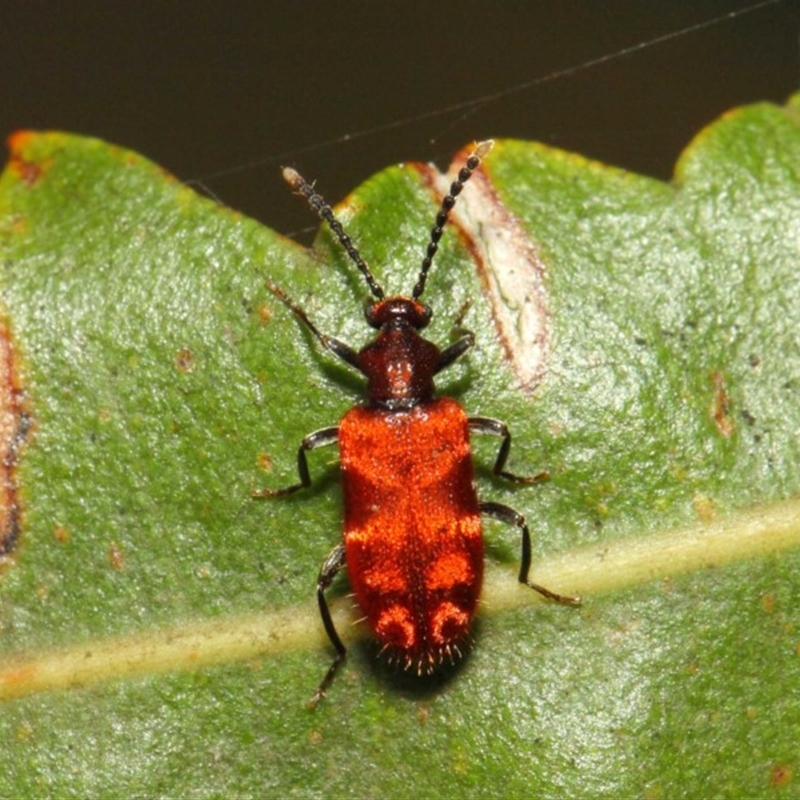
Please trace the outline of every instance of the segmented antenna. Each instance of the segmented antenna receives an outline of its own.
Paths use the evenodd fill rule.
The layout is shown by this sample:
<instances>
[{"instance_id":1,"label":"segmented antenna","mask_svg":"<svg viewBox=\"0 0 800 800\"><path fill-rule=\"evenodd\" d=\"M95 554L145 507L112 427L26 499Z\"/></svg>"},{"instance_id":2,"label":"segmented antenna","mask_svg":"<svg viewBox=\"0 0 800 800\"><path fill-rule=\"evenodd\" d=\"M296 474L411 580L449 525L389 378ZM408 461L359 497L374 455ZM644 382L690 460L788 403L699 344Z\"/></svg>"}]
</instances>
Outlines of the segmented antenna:
<instances>
[{"instance_id":1,"label":"segmented antenna","mask_svg":"<svg viewBox=\"0 0 800 800\"><path fill-rule=\"evenodd\" d=\"M450 212L455 205L456 199L463 189L465 184L469 179L493 146L493 140L487 140L476 144L475 149L470 155L459 172L456 180L452 183L448 194L444 197L432 231L426 253L417 282L411 296L416 300L423 294L428 274Z\"/></svg>"},{"instance_id":2,"label":"segmented antenna","mask_svg":"<svg viewBox=\"0 0 800 800\"><path fill-rule=\"evenodd\" d=\"M373 295L378 300L383 299L385 295L384 291L372 274L367 264L361 256L350 238L346 233L342 225L335 216L330 206L321 195L315 191L313 185L309 184L296 170L284 166L282 173L284 179L296 193L304 197L313 211L326 222L337 237L350 258L356 265L366 280Z\"/></svg>"}]
</instances>

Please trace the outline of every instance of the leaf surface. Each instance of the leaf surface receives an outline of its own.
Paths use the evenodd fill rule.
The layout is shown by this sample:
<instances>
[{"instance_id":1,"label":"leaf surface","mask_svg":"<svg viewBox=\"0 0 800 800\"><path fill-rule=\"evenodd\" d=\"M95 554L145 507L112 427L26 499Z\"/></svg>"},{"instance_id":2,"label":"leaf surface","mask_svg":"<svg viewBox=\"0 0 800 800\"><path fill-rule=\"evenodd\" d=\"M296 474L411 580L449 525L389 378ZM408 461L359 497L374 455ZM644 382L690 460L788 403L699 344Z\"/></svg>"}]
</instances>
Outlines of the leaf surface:
<instances>
[{"instance_id":1,"label":"leaf surface","mask_svg":"<svg viewBox=\"0 0 800 800\"><path fill-rule=\"evenodd\" d=\"M327 700L312 714L304 705L332 658L312 601L316 572L340 533L340 500L332 454L311 454L314 489L287 499L251 502L251 489L292 483L301 436L335 422L361 395L360 381L323 354L264 286L268 277L291 292L322 330L358 346L369 337L359 306L366 290L325 231L311 252L197 195L139 156L98 141L55 133L16 135L0 188L0 244L3 314L31 428L8 476L23 511L19 537L0 574L0 732L5 755L0 794L72 796L519 796L768 796L798 773L800 646L798 606L800 431L800 99L781 108L763 103L731 112L702 132L683 154L671 186L530 143L498 141L438 256L425 298L435 311L430 338L446 344L460 306L473 299L465 323L478 337L475 350L439 378L440 391L457 397L470 413L503 418L515 435L508 468L521 473L550 469L550 484L516 490L489 476L497 442L475 441L480 494L522 510L534 531L534 579L558 591L582 593L580 610L543 604L515 581L520 546L514 531L486 523L489 574L473 652L458 669L426 683L393 673L379 663L339 580L331 594L350 656ZM436 209L441 180L430 167L412 164L380 172L339 209L351 235L390 293L410 291ZM542 312L535 337L528 332L530 305ZM520 276L529 304L509 289Z\"/></svg>"}]
</instances>

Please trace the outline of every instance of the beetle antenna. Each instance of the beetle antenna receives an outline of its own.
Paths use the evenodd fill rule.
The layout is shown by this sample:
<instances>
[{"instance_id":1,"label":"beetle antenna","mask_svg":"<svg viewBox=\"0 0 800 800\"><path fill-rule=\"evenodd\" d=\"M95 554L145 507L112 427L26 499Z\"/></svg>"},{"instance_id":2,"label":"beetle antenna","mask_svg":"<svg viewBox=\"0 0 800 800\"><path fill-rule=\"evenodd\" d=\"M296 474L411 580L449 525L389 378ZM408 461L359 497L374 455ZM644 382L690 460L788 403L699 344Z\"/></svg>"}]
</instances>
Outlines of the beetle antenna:
<instances>
[{"instance_id":1,"label":"beetle antenna","mask_svg":"<svg viewBox=\"0 0 800 800\"><path fill-rule=\"evenodd\" d=\"M452 183L448 194L444 197L432 231L426 253L417 282L412 293L413 299L417 299L423 294L428 274L450 212L454 206L457 198L472 175L493 146L493 140L487 140L476 144L474 149L459 172L456 180Z\"/></svg>"},{"instance_id":2,"label":"beetle antenna","mask_svg":"<svg viewBox=\"0 0 800 800\"><path fill-rule=\"evenodd\" d=\"M321 195L316 192L313 185L308 183L296 170L284 166L282 173L284 179L296 193L304 197L313 211L326 222L338 239L350 258L355 264L364 277L374 297L378 300L383 299L385 295L384 291L372 274L367 264L360 255L357 249L339 221L335 216L330 206Z\"/></svg>"}]
</instances>

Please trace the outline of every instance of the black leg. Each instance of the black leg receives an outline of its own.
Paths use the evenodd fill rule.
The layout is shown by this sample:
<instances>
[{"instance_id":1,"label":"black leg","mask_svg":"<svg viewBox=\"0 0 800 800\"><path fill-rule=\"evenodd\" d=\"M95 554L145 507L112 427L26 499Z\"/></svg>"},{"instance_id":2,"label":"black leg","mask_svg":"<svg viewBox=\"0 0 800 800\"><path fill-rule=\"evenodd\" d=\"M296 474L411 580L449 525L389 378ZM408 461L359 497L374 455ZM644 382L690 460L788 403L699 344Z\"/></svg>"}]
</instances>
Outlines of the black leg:
<instances>
[{"instance_id":1,"label":"black leg","mask_svg":"<svg viewBox=\"0 0 800 800\"><path fill-rule=\"evenodd\" d=\"M462 305L454 321L451 331L451 338L456 339L453 343L444 349L441 353L434 372L436 374L450 365L462 355L474 346L475 340L474 334L463 326L463 321L468 311L472 304L472 300L467 300Z\"/></svg>"},{"instance_id":2,"label":"black leg","mask_svg":"<svg viewBox=\"0 0 800 800\"><path fill-rule=\"evenodd\" d=\"M545 597L556 602L571 605L580 605L580 598L562 595L556 593L529 580L529 573L531 562L531 546L530 533L524 517L513 509L502 504L491 502L480 502L479 507L481 514L492 517L507 524L516 526L521 532L522 538L522 551L519 578L519 582L524 584L533 589Z\"/></svg>"},{"instance_id":3,"label":"black leg","mask_svg":"<svg viewBox=\"0 0 800 800\"><path fill-rule=\"evenodd\" d=\"M297 463L300 482L289 486L277 489L261 489L253 490L251 494L252 498L259 498L280 496L290 494L302 488L308 488L311 484L311 480L306 457L306 452L317 448L334 444L338 441L338 427L334 426L318 430L306 436L302 441L298 452Z\"/></svg>"},{"instance_id":4,"label":"black leg","mask_svg":"<svg viewBox=\"0 0 800 800\"><path fill-rule=\"evenodd\" d=\"M549 480L550 476L549 471L543 471L532 476L520 476L503 469L510 451L511 441L511 434L506 424L493 418L481 417L470 417L468 421L470 430L479 433L502 437L502 441L493 469L493 474L501 476L516 483L533 484Z\"/></svg>"},{"instance_id":5,"label":"black leg","mask_svg":"<svg viewBox=\"0 0 800 800\"><path fill-rule=\"evenodd\" d=\"M474 345L474 335L470 332L465 332L464 335L443 351L441 353L435 368L435 374L439 372L450 365Z\"/></svg>"},{"instance_id":6,"label":"black leg","mask_svg":"<svg viewBox=\"0 0 800 800\"><path fill-rule=\"evenodd\" d=\"M323 347L333 353L343 361L361 372L358 360L358 353L347 344L333 337L322 333L310 319L305 311L298 305L278 286L271 282L267 282L267 288L290 309L297 319L307 327Z\"/></svg>"},{"instance_id":7,"label":"black leg","mask_svg":"<svg viewBox=\"0 0 800 800\"><path fill-rule=\"evenodd\" d=\"M335 658L319 686L309 702L309 707L314 708L323 697L331 684L340 665L345 660L346 650L335 628L324 593L345 563L345 548L343 544L339 544L330 553L323 564L318 575L317 596L320 613L326 632L337 653Z\"/></svg>"}]
</instances>

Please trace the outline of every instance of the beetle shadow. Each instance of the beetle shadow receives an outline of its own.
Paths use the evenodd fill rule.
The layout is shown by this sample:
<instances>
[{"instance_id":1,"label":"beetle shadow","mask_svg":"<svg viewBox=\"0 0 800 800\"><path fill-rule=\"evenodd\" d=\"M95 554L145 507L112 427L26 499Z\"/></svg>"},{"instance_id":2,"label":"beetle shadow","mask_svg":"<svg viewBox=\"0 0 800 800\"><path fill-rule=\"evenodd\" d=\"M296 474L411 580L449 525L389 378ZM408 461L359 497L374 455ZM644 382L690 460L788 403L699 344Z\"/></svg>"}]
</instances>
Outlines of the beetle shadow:
<instances>
[{"instance_id":1,"label":"beetle shadow","mask_svg":"<svg viewBox=\"0 0 800 800\"><path fill-rule=\"evenodd\" d=\"M354 645L359 661L365 667L376 682L409 701L424 701L433 699L448 687L467 667L470 660L473 643L462 648L462 656L452 662L445 660L432 673L419 675L412 669L404 669L402 665L392 662L380 653L380 645L374 640L369 639L360 641ZM477 634L479 625L475 624L473 632Z\"/></svg>"},{"instance_id":2,"label":"beetle shadow","mask_svg":"<svg viewBox=\"0 0 800 800\"><path fill-rule=\"evenodd\" d=\"M366 379L352 367L347 365L331 352L319 346L315 341L310 335L310 347L313 353L312 357L319 371L346 396L349 393L355 397L365 396L366 386Z\"/></svg>"},{"instance_id":3,"label":"beetle shadow","mask_svg":"<svg viewBox=\"0 0 800 800\"><path fill-rule=\"evenodd\" d=\"M458 400L466 393L473 384L473 368L467 361L468 355L462 364L460 364L461 369L456 368L450 373L446 375L446 380L439 379L437 386L436 397L449 397Z\"/></svg>"}]
</instances>

